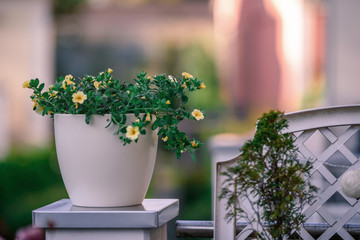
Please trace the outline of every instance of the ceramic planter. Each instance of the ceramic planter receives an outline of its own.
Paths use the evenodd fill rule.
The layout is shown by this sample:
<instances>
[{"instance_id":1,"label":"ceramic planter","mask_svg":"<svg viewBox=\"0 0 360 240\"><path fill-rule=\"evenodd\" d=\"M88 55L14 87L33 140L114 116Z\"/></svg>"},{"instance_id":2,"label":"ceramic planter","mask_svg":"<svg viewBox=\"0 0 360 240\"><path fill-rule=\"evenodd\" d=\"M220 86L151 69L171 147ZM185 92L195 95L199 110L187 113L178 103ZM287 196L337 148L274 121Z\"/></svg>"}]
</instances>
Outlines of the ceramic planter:
<instances>
[{"instance_id":1,"label":"ceramic planter","mask_svg":"<svg viewBox=\"0 0 360 240\"><path fill-rule=\"evenodd\" d=\"M113 125L108 128L104 128L109 124L110 115L105 116L93 115L89 125L85 123L85 115L56 114L54 118L54 124L56 148L60 169L65 186L73 205L88 207L108 207L136 205L141 204L144 198L151 180L156 158L158 138L157 133L148 129L146 135L139 135L138 143L132 143L125 146L114 134L117 128ZM135 116L131 114L127 115L127 120L134 120Z\"/></svg>"}]
</instances>

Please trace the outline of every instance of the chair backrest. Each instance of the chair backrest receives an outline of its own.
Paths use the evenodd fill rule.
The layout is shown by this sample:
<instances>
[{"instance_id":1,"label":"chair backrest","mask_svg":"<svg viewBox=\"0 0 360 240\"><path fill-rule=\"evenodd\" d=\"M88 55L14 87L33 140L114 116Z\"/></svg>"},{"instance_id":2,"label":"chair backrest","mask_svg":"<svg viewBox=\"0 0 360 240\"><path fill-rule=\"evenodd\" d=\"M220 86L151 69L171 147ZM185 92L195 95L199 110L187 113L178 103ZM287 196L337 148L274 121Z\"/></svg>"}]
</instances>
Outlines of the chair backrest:
<instances>
[{"instance_id":1,"label":"chair backrest","mask_svg":"<svg viewBox=\"0 0 360 240\"><path fill-rule=\"evenodd\" d=\"M297 233L302 239L329 239L335 236L344 239L354 239L352 234L360 229L360 201L348 197L341 191L340 182L343 175L347 170L355 170L360 168L360 105L349 105L314 109L290 113L285 115L289 123L289 128L285 131L293 134L296 139L296 144L300 153L299 158L304 161L311 161L313 165L311 176L311 182L319 188L316 199L308 206L304 209L304 213L308 220ZM214 239L218 240L235 239L246 239L251 233L251 226L247 225L236 237L234 222L226 223L225 216L225 200L220 200L216 197L215 202L215 213L214 215L215 227ZM228 161L217 163L216 188L217 196L219 196L224 178L220 173L236 163L236 158ZM251 214L252 212L251 208L247 208L244 199L238 202Z\"/></svg>"}]
</instances>

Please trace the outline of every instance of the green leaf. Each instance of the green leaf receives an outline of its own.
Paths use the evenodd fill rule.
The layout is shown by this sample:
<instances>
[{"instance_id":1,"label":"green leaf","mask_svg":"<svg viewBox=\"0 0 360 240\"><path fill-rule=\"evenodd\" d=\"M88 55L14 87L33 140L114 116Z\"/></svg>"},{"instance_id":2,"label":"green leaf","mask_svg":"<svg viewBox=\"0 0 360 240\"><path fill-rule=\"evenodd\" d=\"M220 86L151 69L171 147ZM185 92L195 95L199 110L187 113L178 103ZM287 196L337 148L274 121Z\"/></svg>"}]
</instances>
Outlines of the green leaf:
<instances>
[{"instance_id":1,"label":"green leaf","mask_svg":"<svg viewBox=\"0 0 360 240\"><path fill-rule=\"evenodd\" d=\"M181 98L182 101L185 105L188 101L188 97L186 95L182 95Z\"/></svg>"},{"instance_id":2,"label":"green leaf","mask_svg":"<svg viewBox=\"0 0 360 240\"><path fill-rule=\"evenodd\" d=\"M126 133L127 131L127 126L123 126L125 127L122 127L120 131L122 132L120 133Z\"/></svg>"},{"instance_id":3,"label":"green leaf","mask_svg":"<svg viewBox=\"0 0 360 240\"><path fill-rule=\"evenodd\" d=\"M91 114L86 114L85 116L85 120L86 124L90 124Z\"/></svg>"},{"instance_id":4,"label":"green leaf","mask_svg":"<svg viewBox=\"0 0 360 240\"><path fill-rule=\"evenodd\" d=\"M35 79L31 79L29 83L30 87L35 87Z\"/></svg>"},{"instance_id":5,"label":"green leaf","mask_svg":"<svg viewBox=\"0 0 360 240\"><path fill-rule=\"evenodd\" d=\"M38 89L40 93L43 89L45 85L43 82L42 85L41 83Z\"/></svg>"},{"instance_id":6,"label":"green leaf","mask_svg":"<svg viewBox=\"0 0 360 240\"><path fill-rule=\"evenodd\" d=\"M123 129L119 128L118 128L116 132L115 131L114 135L119 135L121 133L119 132L123 132L121 130Z\"/></svg>"},{"instance_id":7,"label":"green leaf","mask_svg":"<svg viewBox=\"0 0 360 240\"><path fill-rule=\"evenodd\" d=\"M163 119L162 117L159 121L159 125L161 126L164 126L167 122L167 120L165 116Z\"/></svg>"},{"instance_id":8,"label":"green leaf","mask_svg":"<svg viewBox=\"0 0 360 240\"><path fill-rule=\"evenodd\" d=\"M192 157L193 162L196 162L196 158L193 151L190 151L191 159Z\"/></svg>"},{"instance_id":9,"label":"green leaf","mask_svg":"<svg viewBox=\"0 0 360 240\"><path fill-rule=\"evenodd\" d=\"M49 93L47 92L45 92L41 95L45 98L49 98Z\"/></svg>"},{"instance_id":10,"label":"green leaf","mask_svg":"<svg viewBox=\"0 0 360 240\"><path fill-rule=\"evenodd\" d=\"M108 128L112 123L111 119L110 121L109 119L109 124L104 128Z\"/></svg>"},{"instance_id":11,"label":"green leaf","mask_svg":"<svg viewBox=\"0 0 360 240\"><path fill-rule=\"evenodd\" d=\"M126 114L122 114L121 116L120 114L120 118L119 125L124 125L126 123L127 119Z\"/></svg>"},{"instance_id":12,"label":"green leaf","mask_svg":"<svg viewBox=\"0 0 360 240\"><path fill-rule=\"evenodd\" d=\"M157 120L155 120L152 126L152 130L156 130L157 129L159 125L159 121Z\"/></svg>"},{"instance_id":13,"label":"green leaf","mask_svg":"<svg viewBox=\"0 0 360 240\"><path fill-rule=\"evenodd\" d=\"M34 81L34 87L37 87L39 84L39 79L37 77Z\"/></svg>"}]
</instances>

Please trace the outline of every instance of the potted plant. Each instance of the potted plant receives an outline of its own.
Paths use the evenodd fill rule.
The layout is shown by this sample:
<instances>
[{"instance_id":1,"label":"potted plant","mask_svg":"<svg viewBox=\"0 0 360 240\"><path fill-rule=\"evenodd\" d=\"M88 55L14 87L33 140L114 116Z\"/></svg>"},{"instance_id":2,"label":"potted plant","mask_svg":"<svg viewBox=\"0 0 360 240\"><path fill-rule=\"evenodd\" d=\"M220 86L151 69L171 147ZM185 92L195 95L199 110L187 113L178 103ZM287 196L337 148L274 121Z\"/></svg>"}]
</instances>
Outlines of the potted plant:
<instances>
[{"instance_id":1,"label":"potted plant","mask_svg":"<svg viewBox=\"0 0 360 240\"><path fill-rule=\"evenodd\" d=\"M140 204L144 198L151 179L156 157L158 135L166 148L175 152L177 159L187 150L195 160L194 153L202 144L195 139L191 139L178 128L179 123L186 119L198 121L204 118L203 112L199 109L187 110L184 105L188 102L188 93L202 89L206 87L202 81L185 72L178 78L163 74L152 77L143 72L139 73L133 83L122 82L111 75L113 70L109 69L95 76L87 75L80 79L76 79L71 75L57 78L55 83L45 90L44 82L40 84L39 79L33 79L23 83L23 87L31 89L33 93L30 98L34 102L33 110L42 115L50 115L54 120L55 139L59 165L66 189L74 205L98 207L123 206Z\"/></svg>"},{"instance_id":2,"label":"potted plant","mask_svg":"<svg viewBox=\"0 0 360 240\"><path fill-rule=\"evenodd\" d=\"M310 160L304 164L300 163L298 156L298 150L294 143L294 140L291 134L282 132L289 126L282 112L272 110L266 113L258 120L255 134L252 140L247 141L242 148L237 163L222 173L225 177L223 188L219 197L227 200L227 212L226 217L228 221L233 220L245 219L251 225L253 230L262 229L255 236L259 239L288 239L293 231L298 229L306 220L302 212L304 206L314 198L317 188L310 183L309 178L312 166ZM247 212L242 209L242 204L238 199L246 199L250 205L251 210L254 214L250 216Z\"/></svg>"}]
</instances>

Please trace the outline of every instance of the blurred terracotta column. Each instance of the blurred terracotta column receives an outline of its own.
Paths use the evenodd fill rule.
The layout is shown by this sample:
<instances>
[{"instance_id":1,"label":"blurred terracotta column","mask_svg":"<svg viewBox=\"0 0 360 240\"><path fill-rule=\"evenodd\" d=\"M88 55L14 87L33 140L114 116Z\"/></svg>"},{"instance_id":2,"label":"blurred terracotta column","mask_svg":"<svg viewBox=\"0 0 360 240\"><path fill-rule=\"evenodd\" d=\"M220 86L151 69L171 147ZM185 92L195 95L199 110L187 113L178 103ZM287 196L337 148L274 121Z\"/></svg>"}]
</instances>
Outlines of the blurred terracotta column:
<instances>
[{"instance_id":1,"label":"blurred terracotta column","mask_svg":"<svg viewBox=\"0 0 360 240\"><path fill-rule=\"evenodd\" d=\"M240 61L239 72L239 76L244 83L245 93L245 102L250 111L260 112L265 111L270 108L277 108L280 91L280 79L281 75L279 59L276 51L277 43L276 27L279 23L278 20L271 15L266 8L263 0L243 0L240 13L238 45L242 47L239 50Z\"/></svg>"},{"instance_id":2,"label":"blurred terracotta column","mask_svg":"<svg viewBox=\"0 0 360 240\"><path fill-rule=\"evenodd\" d=\"M276 107L278 103L280 75L279 64L276 53L276 19L269 14L266 9L263 0L240 0L236 1L226 0L215 1L214 8L214 19L215 31L217 42L217 54L220 77L224 91L223 95L227 97L228 102L232 105L237 113L241 115L248 114L248 112L258 109L263 110L270 107Z\"/></svg>"},{"instance_id":3,"label":"blurred terracotta column","mask_svg":"<svg viewBox=\"0 0 360 240\"><path fill-rule=\"evenodd\" d=\"M278 0L214 0L214 25L217 47L217 61L223 94L229 103L237 113L243 116L253 112L257 114L270 108L279 108L285 111L299 109L302 99L304 76L304 48L303 5L300 0L288 0L285 5L287 9L283 6L284 1Z\"/></svg>"}]
</instances>

